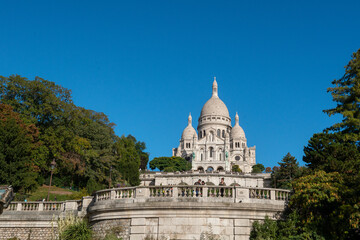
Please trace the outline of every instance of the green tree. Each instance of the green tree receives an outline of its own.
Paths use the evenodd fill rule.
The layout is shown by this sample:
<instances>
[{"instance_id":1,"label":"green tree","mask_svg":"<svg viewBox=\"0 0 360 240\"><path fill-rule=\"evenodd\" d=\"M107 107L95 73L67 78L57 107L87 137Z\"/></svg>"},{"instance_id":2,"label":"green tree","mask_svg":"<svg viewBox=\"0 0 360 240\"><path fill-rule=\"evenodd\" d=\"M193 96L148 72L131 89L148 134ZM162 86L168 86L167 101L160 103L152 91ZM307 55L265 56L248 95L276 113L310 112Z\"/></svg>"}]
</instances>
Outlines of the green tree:
<instances>
[{"instance_id":1,"label":"green tree","mask_svg":"<svg viewBox=\"0 0 360 240\"><path fill-rule=\"evenodd\" d=\"M233 165L232 168L232 172L237 172L241 173L242 171L239 166L240 165Z\"/></svg>"},{"instance_id":2,"label":"green tree","mask_svg":"<svg viewBox=\"0 0 360 240\"><path fill-rule=\"evenodd\" d=\"M323 111L330 116L337 114L341 114L343 118L342 122L335 124L329 129L335 132L340 132L342 137L344 141L348 141L356 143L359 147L360 131L360 49L353 54L352 58L346 67L344 76L341 78L332 82L336 86L328 88L328 92L331 92L333 99L338 105L334 108Z\"/></svg>"},{"instance_id":3,"label":"green tree","mask_svg":"<svg viewBox=\"0 0 360 240\"><path fill-rule=\"evenodd\" d=\"M12 107L8 105L0 103L0 182L5 183L13 186L16 191L21 190L28 191L34 189L37 185L36 180L39 169L37 165L36 158L37 152L40 146L38 142L38 129L32 124L25 124L20 118L19 114L13 112Z\"/></svg>"},{"instance_id":4,"label":"green tree","mask_svg":"<svg viewBox=\"0 0 360 240\"><path fill-rule=\"evenodd\" d=\"M262 173L265 169L264 165L262 164L254 164L256 165L252 166L252 173Z\"/></svg>"},{"instance_id":5,"label":"green tree","mask_svg":"<svg viewBox=\"0 0 360 240\"><path fill-rule=\"evenodd\" d=\"M12 106L15 112L20 114L21 119L27 124L34 124L39 131L38 139L41 144L37 150L36 165L40 172L38 181L42 183L48 181L50 176L50 162L56 158L57 165L54 172L53 182L61 186L74 186L80 188L86 187L89 180L94 181L102 185L108 185L110 176L110 169L112 169L111 177L115 181L125 180L130 181L134 184L140 180L135 180L139 173L132 175L128 172L138 172L138 161L146 167L149 154L144 152L146 145L129 135L128 138L132 140L135 144L122 144L127 148L117 152L118 141L123 142L114 132L114 125L104 113L97 112L79 107L72 102L71 91L50 81L37 77L33 81L17 75L6 77L0 77L0 101ZM134 159L128 162L130 158Z\"/></svg>"},{"instance_id":6,"label":"green tree","mask_svg":"<svg viewBox=\"0 0 360 240\"><path fill-rule=\"evenodd\" d=\"M139 153L136 148L135 143L131 137L123 136L117 140L115 144L117 155L117 163L116 168L120 175L122 179L126 180L131 186L135 186L140 184L139 175L140 175L139 171L141 162Z\"/></svg>"},{"instance_id":7,"label":"green tree","mask_svg":"<svg viewBox=\"0 0 360 240\"><path fill-rule=\"evenodd\" d=\"M341 122L335 124L321 133L314 134L309 143L304 149L305 155L303 159L311 171L306 174L312 174L318 170L323 170L327 173L332 174L339 174L341 180L338 194L341 200L341 204L336 205L324 204L327 206L331 206L333 211L331 220L339 234L337 238L331 237L334 239L341 239L358 237L360 225L360 188L359 184L360 180L360 136L359 132L360 126L360 49L353 56L346 68L344 76L338 80L333 80L334 87L328 89L337 105L336 107L325 111L329 116L340 114L343 118ZM318 224L326 225L327 219L320 220ZM343 219L337 223L336 219Z\"/></svg>"},{"instance_id":8,"label":"green tree","mask_svg":"<svg viewBox=\"0 0 360 240\"><path fill-rule=\"evenodd\" d=\"M299 165L295 157L294 157L289 153L277 164L279 164L279 168L272 172L272 186L278 188L291 189L291 182L292 180L300 175L300 170Z\"/></svg>"},{"instance_id":9,"label":"green tree","mask_svg":"<svg viewBox=\"0 0 360 240\"><path fill-rule=\"evenodd\" d=\"M161 171L166 171L170 172L179 171L187 171L191 169L191 163L184 159L180 157L157 157L159 158L154 158L154 159L150 161L149 165L152 170L156 169L156 168L160 170Z\"/></svg>"}]
</instances>

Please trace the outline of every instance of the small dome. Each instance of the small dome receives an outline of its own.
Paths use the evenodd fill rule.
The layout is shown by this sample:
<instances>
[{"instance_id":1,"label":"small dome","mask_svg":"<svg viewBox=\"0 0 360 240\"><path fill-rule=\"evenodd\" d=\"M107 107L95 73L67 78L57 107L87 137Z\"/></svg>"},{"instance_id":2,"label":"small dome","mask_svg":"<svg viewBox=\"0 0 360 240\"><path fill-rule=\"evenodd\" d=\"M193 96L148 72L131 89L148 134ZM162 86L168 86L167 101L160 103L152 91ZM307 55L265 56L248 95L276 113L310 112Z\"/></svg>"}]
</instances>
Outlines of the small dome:
<instances>
[{"instance_id":1,"label":"small dome","mask_svg":"<svg viewBox=\"0 0 360 240\"><path fill-rule=\"evenodd\" d=\"M239 122L239 117L237 113L236 112L235 121L236 121L234 126L231 131L231 138L233 139L237 138L241 138L246 139L244 130L240 127Z\"/></svg>"},{"instance_id":2,"label":"small dome","mask_svg":"<svg viewBox=\"0 0 360 240\"><path fill-rule=\"evenodd\" d=\"M200 118L207 115L217 115L224 116L228 118L230 118L229 116L229 112L226 106L222 100L218 97L218 93L217 90L218 86L216 80L217 79L214 79L213 88L213 93L211 98L206 102L201 111Z\"/></svg>"},{"instance_id":3,"label":"small dome","mask_svg":"<svg viewBox=\"0 0 360 240\"><path fill-rule=\"evenodd\" d=\"M182 134L182 139L193 139L194 137L197 138L197 134L195 129L192 126L192 119L191 114L190 112L188 119L188 125L184 130Z\"/></svg>"}]
</instances>

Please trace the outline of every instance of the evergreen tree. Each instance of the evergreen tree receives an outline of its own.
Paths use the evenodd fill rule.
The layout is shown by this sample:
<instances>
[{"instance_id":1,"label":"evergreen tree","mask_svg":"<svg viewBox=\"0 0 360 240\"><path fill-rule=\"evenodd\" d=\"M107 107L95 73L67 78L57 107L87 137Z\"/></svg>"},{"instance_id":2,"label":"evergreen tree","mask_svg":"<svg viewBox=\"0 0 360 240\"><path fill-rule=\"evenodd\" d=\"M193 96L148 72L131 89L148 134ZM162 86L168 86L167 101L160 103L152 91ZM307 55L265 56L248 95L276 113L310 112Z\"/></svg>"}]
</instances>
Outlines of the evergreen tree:
<instances>
[{"instance_id":1,"label":"evergreen tree","mask_svg":"<svg viewBox=\"0 0 360 240\"><path fill-rule=\"evenodd\" d=\"M272 176L273 187L288 189L291 189L291 181L300 174L300 170L299 165L295 157L293 157L289 152L278 164L279 164L279 169L278 167L277 171L273 171Z\"/></svg>"}]
</instances>

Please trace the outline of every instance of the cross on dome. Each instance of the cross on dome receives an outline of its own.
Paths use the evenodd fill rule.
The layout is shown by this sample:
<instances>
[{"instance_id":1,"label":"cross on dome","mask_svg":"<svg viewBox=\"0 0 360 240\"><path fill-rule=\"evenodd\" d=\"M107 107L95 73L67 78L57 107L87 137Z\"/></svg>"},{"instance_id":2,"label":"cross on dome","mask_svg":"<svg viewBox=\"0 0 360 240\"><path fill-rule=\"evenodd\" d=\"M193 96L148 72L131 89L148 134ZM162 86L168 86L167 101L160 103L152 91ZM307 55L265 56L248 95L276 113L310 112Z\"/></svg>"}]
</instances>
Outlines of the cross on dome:
<instances>
[{"instance_id":1,"label":"cross on dome","mask_svg":"<svg viewBox=\"0 0 360 240\"><path fill-rule=\"evenodd\" d=\"M235 125L239 125L239 117L237 112L236 111L235 120Z\"/></svg>"},{"instance_id":2,"label":"cross on dome","mask_svg":"<svg viewBox=\"0 0 360 240\"><path fill-rule=\"evenodd\" d=\"M218 97L218 85L216 79L216 77L214 77L213 88L212 98L213 97Z\"/></svg>"}]
</instances>

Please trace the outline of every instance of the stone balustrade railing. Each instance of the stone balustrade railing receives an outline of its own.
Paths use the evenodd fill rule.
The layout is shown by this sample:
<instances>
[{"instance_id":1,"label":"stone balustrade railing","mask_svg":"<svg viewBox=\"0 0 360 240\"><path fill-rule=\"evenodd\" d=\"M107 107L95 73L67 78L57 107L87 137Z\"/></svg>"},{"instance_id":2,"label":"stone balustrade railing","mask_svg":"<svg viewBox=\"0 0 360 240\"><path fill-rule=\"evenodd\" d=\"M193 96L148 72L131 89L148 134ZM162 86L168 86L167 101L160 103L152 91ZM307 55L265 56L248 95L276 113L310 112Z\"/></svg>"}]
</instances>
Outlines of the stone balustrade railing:
<instances>
[{"instance_id":1,"label":"stone balustrade railing","mask_svg":"<svg viewBox=\"0 0 360 240\"><path fill-rule=\"evenodd\" d=\"M200 199L204 202L210 202L214 201L219 202L223 201L228 202L254 202L264 201L262 202L270 201L283 203L289 199L290 191L282 189L260 188L251 188L235 186L192 185L178 186L180 185L170 185L166 186L144 186L124 188L116 188L99 191L95 193L95 202L105 201L109 200L126 199L131 202L141 202L147 199L164 198L175 201L179 199L192 198Z\"/></svg>"},{"instance_id":2,"label":"stone balustrade railing","mask_svg":"<svg viewBox=\"0 0 360 240\"><path fill-rule=\"evenodd\" d=\"M11 202L7 208L6 209L6 210L11 211L64 211L65 209L65 202L43 202L32 201L28 202Z\"/></svg>"},{"instance_id":3,"label":"stone balustrade railing","mask_svg":"<svg viewBox=\"0 0 360 240\"><path fill-rule=\"evenodd\" d=\"M53 212L76 211L86 211L86 210L88 206L91 202L93 198L93 197L89 196L85 197L81 200L54 201L49 202L45 201L30 201L26 202L12 201L5 209L5 211L11 211L16 212L14 211L35 212L40 211L49 212Z\"/></svg>"}]
</instances>

